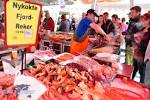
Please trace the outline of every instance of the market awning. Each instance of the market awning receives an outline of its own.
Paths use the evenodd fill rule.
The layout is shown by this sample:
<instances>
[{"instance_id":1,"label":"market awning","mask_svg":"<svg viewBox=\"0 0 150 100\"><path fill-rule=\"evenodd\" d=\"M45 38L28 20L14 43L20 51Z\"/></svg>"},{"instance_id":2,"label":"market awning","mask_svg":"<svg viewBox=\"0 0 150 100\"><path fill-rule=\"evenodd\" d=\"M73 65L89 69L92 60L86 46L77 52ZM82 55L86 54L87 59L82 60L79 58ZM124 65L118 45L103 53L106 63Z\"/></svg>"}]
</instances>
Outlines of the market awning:
<instances>
[{"instance_id":1,"label":"market awning","mask_svg":"<svg viewBox=\"0 0 150 100\"><path fill-rule=\"evenodd\" d=\"M118 2L122 0L120 0L96 0L96 2ZM88 4L93 2L93 0L81 0L84 4Z\"/></svg>"}]
</instances>

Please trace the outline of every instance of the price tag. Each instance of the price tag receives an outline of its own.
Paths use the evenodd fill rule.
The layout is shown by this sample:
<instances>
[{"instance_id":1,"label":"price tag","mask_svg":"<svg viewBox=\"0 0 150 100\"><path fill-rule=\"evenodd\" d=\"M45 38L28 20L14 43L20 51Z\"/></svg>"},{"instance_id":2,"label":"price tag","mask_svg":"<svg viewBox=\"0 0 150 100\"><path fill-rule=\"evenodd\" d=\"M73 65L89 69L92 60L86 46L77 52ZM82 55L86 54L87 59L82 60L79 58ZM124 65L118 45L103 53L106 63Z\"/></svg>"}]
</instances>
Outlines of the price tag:
<instances>
[{"instance_id":1,"label":"price tag","mask_svg":"<svg viewBox=\"0 0 150 100\"><path fill-rule=\"evenodd\" d=\"M25 32L25 38L32 38L33 37L33 33L31 29L27 30Z\"/></svg>"},{"instance_id":2,"label":"price tag","mask_svg":"<svg viewBox=\"0 0 150 100\"><path fill-rule=\"evenodd\" d=\"M18 95L19 100L38 100L39 97L47 90L45 86L37 80L34 78L29 76L20 75L18 76L15 77L15 82L14 84L15 88L16 92L15 90L17 97Z\"/></svg>"}]
</instances>

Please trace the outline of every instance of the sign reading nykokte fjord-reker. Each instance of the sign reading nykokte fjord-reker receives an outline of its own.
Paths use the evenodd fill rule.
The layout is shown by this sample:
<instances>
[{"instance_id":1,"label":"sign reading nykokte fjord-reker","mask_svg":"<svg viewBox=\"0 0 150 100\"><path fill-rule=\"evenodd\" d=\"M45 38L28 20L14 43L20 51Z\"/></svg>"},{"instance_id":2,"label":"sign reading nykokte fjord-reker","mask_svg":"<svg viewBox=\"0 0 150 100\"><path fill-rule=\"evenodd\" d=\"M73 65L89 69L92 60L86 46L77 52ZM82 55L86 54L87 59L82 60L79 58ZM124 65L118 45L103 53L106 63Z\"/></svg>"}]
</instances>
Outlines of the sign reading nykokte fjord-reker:
<instances>
[{"instance_id":1,"label":"sign reading nykokte fjord-reker","mask_svg":"<svg viewBox=\"0 0 150 100\"><path fill-rule=\"evenodd\" d=\"M17 46L24 45L35 44L37 36L39 26L40 18L40 13L43 5L35 3L26 1L24 0L5 0L5 24L6 40L7 46Z\"/></svg>"}]
</instances>

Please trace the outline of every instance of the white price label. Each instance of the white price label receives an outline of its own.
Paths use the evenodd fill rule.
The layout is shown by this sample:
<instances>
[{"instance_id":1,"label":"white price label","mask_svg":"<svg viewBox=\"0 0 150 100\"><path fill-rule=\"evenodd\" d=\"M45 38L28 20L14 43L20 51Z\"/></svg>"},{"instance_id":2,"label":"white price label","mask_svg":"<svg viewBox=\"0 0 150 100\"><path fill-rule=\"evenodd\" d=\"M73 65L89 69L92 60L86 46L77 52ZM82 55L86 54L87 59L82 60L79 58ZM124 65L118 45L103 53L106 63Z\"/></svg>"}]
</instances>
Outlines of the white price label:
<instances>
[{"instance_id":1,"label":"white price label","mask_svg":"<svg viewBox=\"0 0 150 100\"><path fill-rule=\"evenodd\" d=\"M32 38L33 36L33 32L30 28L29 30L26 30L25 33L25 38Z\"/></svg>"},{"instance_id":2,"label":"white price label","mask_svg":"<svg viewBox=\"0 0 150 100\"><path fill-rule=\"evenodd\" d=\"M19 99L20 100L38 100L39 97L47 90L45 86L37 80L35 78L28 76L21 75L16 77L15 78L15 84L14 82L15 90L17 91L15 91Z\"/></svg>"}]
</instances>

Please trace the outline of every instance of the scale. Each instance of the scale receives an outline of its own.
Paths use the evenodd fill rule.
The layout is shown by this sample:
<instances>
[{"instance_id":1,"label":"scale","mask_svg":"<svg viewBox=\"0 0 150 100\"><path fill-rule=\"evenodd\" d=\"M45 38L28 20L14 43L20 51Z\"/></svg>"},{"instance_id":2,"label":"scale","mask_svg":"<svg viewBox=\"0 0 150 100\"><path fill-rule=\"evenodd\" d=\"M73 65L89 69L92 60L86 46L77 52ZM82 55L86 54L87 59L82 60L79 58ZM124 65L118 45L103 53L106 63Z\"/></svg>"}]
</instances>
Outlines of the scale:
<instances>
[{"instance_id":1,"label":"scale","mask_svg":"<svg viewBox=\"0 0 150 100\"><path fill-rule=\"evenodd\" d=\"M9 60L4 58L3 57L10 53L12 53L14 51L18 51L16 52L20 51L21 60L20 58L21 62L21 69L20 67L21 71L22 74L24 69L25 70L27 66L26 65L26 47L18 47L20 48L15 48L5 49L0 51L0 61L3 61L10 64L11 65L15 68L17 64L15 59L13 62L13 60Z\"/></svg>"}]
</instances>

